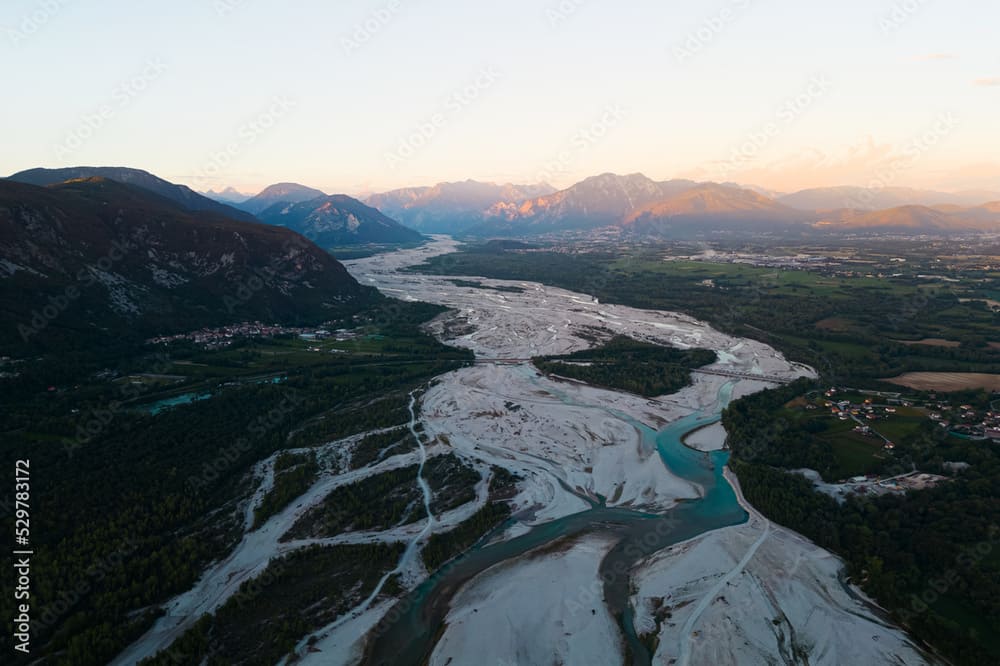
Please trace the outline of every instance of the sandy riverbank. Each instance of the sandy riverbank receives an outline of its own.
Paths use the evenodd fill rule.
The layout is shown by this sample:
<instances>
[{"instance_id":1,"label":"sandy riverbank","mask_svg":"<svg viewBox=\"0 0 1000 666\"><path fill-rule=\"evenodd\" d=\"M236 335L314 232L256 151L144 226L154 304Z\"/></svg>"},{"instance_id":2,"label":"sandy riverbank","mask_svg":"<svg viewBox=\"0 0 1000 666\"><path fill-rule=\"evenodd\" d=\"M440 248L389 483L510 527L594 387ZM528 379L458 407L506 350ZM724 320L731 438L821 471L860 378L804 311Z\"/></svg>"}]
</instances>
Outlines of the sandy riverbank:
<instances>
[{"instance_id":1,"label":"sandy riverbank","mask_svg":"<svg viewBox=\"0 0 1000 666\"><path fill-rule=\"evenodd\" d=\"M613 538L589 536L567 544L553 552L529 553L491 568L463 587L454 599L445 630L428 662L432 666L467 664L596 664L611 666L623 663L623 649L617 625L603 603L598 569L602 559L614 544Z\"/></svg>"},{"instance_id":2,"label":"sandy riverbank","mask_svg":"<svg viewBox=\"0 0 1000 666\"><path fill-rule=\"evenodd\" d=\"M727 434L721 423L714 423L697 429L689 433L682 438L682 443L690 448L704 452L722 450L725 446Z\"/></svg>"},{"instance_id":3,"label":"sandy riverbank","mask_svg":"<svg viewBox=\"0 0 1000 666\"><path fill-rule=\"evenodd\" d=\"M676 663L680 666L716 666L772 663L780 654L789 664L806 658L814 665L906 663L911 664L939 664L914 644L902 630L888 625L867 605L850 594L839 582L842 561L801 536L771 523L745 501L735 475L728 468L725 474L751 518L746 524L714 531L658 553L636 568L634 582L638 591L633 598L637 631L658 636L659 644L653 663Z\"/></svg>"}]
</instances>

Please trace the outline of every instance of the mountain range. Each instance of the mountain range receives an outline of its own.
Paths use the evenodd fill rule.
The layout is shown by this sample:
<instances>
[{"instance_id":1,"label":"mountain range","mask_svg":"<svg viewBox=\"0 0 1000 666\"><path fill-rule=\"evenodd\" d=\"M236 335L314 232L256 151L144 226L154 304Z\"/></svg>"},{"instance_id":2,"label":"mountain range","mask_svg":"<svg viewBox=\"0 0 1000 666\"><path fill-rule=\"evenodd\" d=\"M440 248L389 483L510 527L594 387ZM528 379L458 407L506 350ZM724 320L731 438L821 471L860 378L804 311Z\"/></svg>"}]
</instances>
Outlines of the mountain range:
<instances>
[{"instance_id":1,"label":"mountain range","mask_svg":"<svg viewBox=\"0 0 1000 666\"><path fill-rule=\"evenodd\" d=\"M403 226L378 210L346 195L321 196L297 203L284 201L274 204L257 215L263 223L289 228L303 235L321 246L326 248L369 243L384 244L412 243L421 241L424 237L421 233Z\"/></svg>"},{"instance_id":2,"label":"mountain range","mask_svg":"<svg viewBox=\"0 0 1000 666\"><path fill-rule=\"evenodd\" d=\"M475 237L524 237L563 232L589 233L607 231L631 237L700 237L719 233L738 234L773 233L799 235L894 232L908 234L1000 230L1000 193L990 191L949 193L902 188L829 187L780 195L757 187L676 179L658 182L639 173L620 175L609 173L594 176L559 191L546 184L523 185L486 183L470 180L394 190L368 196L364 202L342 194L328 195L318 189L291 182L277 183L242 201L235 201L239 193L229 187L215 197L232 197L232 205L214 200L142 170L119 167L76 167L59 169L32 169L14 174L7 181L52 188L52 197L66 181L99 178L142 190L172 202L180 212L209 214L235 221L285 227L326 248L368 244L413 244L424 238L420 232L465 235Z\"/></svg>"},{"instance_id":3,"label":"mountain range","mask_svg":"<svg viewBox=\"0 0 1000 666\"><path fill-rule=\"evenodd\" d=\"M696 186L696 182L685 180L656 182L641 174L621 175L606 173L585 180L561 191L520 202L504 202L496 204L483 213L483 223L473 229L478 233L493 233L500 231L538 233L566 230L594 229L623 221L641 208L673 196Z\"/></svg>"},{"instance_id":4,"label":"mountain range","mask_svg":"<svg viewBox=\"0 0 1000 666\"><path fill-rule=\"evenodd\" d=\"M424 236L369 204L377 204L429 232L449 232L481 237L526 237L555 232L610 232L631 237L682 237L721 233L849 234L866 233L932 234L1000 230L1000 197L991 192L947 194L897 188L887 191L836 187L771 197L754 188L686 180L654 181L641 174L600 174L557 192L547 185L500 185L468 181L370 195L367 204L346 195L332 195L295 183L278 183L231 207L140 170L115 166L24 170L0 183L0 312L20 326L0 332L1 346L85 337L158 333L251 319L291 322L320 321L372 298L325 249L353 245L418 243ZM936 201L932 204L910 203L872 210L862 206L818 207L851 200L868 201Z\"/></svg>"},{"instance_id":5,"label":"mountain range","mask_svg":"<svg viewBox=\"0 0 1000 666\"><path fill-rule=\"evenodd\" d=\"M16 173L6 180L42 186L56 185L67 181L98 177L144 189L173 201L186 210L214 212L236 220L269 224L290 228L328 247L371 243L386 244L419 242L423 236L357 200L345 195L328 196L320 190L291 182L277 183L248 198L228 204L195 192L186 186L174 184L143 170L124 167L71 167L56 169L35 168ZM217 197L239 195L232 187L223 190L222 194L210 193Z\"/></svg>"},{"instance_id":6,"label":"mountain range","mask_svg":"<svg viewBox=\"0 0 1000 666\"><path fill-rule=\"evenodd\" d=\"M273 184L252 197L225 207L266 223L290 228L329 248L371 243L384 244L419 242L419 232L479 236L530 236L549 233L609 230L635 237L682 237L724 233L836 234L841 233L936 233L993 230L1000 224L1000 192L986 191L945 192L898 187L870 188L843 186L810 189L784 194L759 187L678 179L657 182L639 173L624 175L606 173L588 178L560 191L545 183L524 185L488 183L473 180L399 189L367 196L363 202L344 195L329 196L315 188L288 182ZM80 167L61 170L30 170L12 178L48 183L64 176L100 172L107 177L161 191L188 207L210 207L214 202L142 171Z\"/></svg>"},{"instance_id":7,"label":"mountain range","mask_svg":"<svg viewBox=\"0 0 1000 666\"><path fill-rule=\"evenodd\" d=\"M446 182L431 186L406 188L369 196L364 202L412 228L429 233L463 233L480 222L485 211L496 205L508 202L517 202L554 193L557 189L545 183L530 185L498 184L467 180L462 182Z\"/></svg>"},{"instance_id":8,"label":"mountain range","mask_svg":"<svg viewBox=\"0 0 1000 666\"><path fill-rule=\"evenodd\" d=\"M586 179L563 190L532 197L498 201L479 211L472 205L484 201L471 196L458 199L453 193L483 191L474 181L372 195L366 200L391 210L403 208L409 220L418 220L422 230L432 233L464 233L471 236L529 236L549 233L612 230L636 236L687 236L720 233L758 233L765 232L803 234L898 230L902 232L986 231L1000 226L999 194L985 191L952 194L906 189L825 188L769 197L766 190L733 184L701 183L689 180L655 181L639 173L624 175L606 173ZM904 202L887 208L867 206L884 201ZM938 202L934 205L908 203L912 200ZM490 195L496 195L501 188L495 186Z\"/></svg>"}]
</instances>

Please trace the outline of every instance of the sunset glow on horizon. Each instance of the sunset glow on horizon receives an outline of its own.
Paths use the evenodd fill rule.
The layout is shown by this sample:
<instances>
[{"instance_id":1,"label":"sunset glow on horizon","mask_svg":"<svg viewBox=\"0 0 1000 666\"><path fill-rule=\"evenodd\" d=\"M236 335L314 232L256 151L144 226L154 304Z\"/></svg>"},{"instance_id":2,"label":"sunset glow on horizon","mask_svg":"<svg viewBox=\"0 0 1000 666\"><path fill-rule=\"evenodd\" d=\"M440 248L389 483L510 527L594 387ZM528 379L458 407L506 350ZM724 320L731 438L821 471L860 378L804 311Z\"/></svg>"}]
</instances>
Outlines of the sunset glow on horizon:
<instances>
[{"instance_id":1,"label":"sunset glow on horizon","mask_svg":"<svg viewBox=\"0 0 1000 666\"><path fill-rule=\"evenodd\" d=\"M501 4L416 0L276 3L259 0L182 1L153 8L115 0L92 6L58 0L13 0L0 9L0 43L8 100L1 111L6 131L0 171L4 176L34 166L121 165L141 168L198 190L234 188L252 193L273 182L296 181L331 192L362 193L466 179L519 183L548 182L560 188L602 172L751 184L779 191L838 185L933 188L947 191L1000 189L1000 139L995 120L1000 103L1000 58L994 38L1000 7L976 1L886 0L819 5L781 0L724 0L715 3L601 2L594 0L516 0Z\"/></svg>"}]
</instances>

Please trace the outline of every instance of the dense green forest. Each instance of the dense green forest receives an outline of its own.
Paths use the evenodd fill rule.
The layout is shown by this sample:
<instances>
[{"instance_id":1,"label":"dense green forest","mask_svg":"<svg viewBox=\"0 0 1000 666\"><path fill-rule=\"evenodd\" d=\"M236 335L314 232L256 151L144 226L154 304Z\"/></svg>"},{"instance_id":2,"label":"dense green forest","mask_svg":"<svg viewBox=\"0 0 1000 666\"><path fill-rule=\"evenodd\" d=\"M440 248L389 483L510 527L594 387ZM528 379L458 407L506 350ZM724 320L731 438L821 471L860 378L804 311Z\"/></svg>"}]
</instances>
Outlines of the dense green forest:
<instances>
[{"instance_id":1,"label":"dense green forest","mask_svg":"<svg viewBox=\"0 0 1000 666\"><path fill-rule=\"evenodd\" d=\"M304 636L331 623L371 594L381 577L395 566L404 549L403 544L366 544L327 547L313 546L298 550L272 562L260 576L246 583L213 615L205 615L168 649L152 658L139 662L145 666L166 666L207 663L213 666L272 666L286 656Z\"/></svg>"},{"instance_id":2,"label":"dense green forest","mask_svg":"<svg viewBox=\"0 0 1000 666\"><path fill-rule=\"evenodd\" d=\"M314 446L372 428L396 427L408 420L408 393L440 374L464 365L472 355L444 345L419 331L419 324L442 311L434 306L394 302L353 319L360 336L340 344L340 353L309 352L308 344L294 339L244 341L222 350L209 351L184 343L154 348L123 345L117 358L106 349L64 360L45 358L24 366L20 376L1 379L3 435L0 450L6 460L30 456L32 469L33 625L33 657L73 666L104 664L150 625L160 603L192 586L208 563L229 551L242 534L238 504L252 492L248 474L254 463L284 448ZM207 394L211 397L150 414L148 403L186 393ZM13 576L0 581L0 613L13 618ZM3 514L3 530L13 530L13 512ZM11 632L4 632L2 650L11 655Z\"/></svg>"},{"instance_id":3,"label":"dense green forest","mask_svg":"<svg viewBox=\"0 0 1000 666\"><path fill-rule=\"evenodd\" d=\"M810 385L803 381L786 387L749 396L732 404L722 416L733 453L732 464L748 500L768 517L799 532L846 559L849 575L906 627L960 664L981 665L1000 662L1000 458L994 445L975 441L957 442L927 427L899 441L895 463L900 469L943 470L943 460L967 462L971 466L948 483L922 491L871 498L848 497L842 504L814 490L811 482L785 469L824 464L830 454L816 445L810 434L789 419L776 423L773 415Z\"/></svg>"},{"instance_id":4,"label":"dense green forest","mask_svg":"<svg viewBox=\"0 0 1000 666\"><path fill-rule=\"evenodd\" d=\"M504 468L493 466L491 470L487 503L471 517L448 532L436 533L430 537L421 554L428 571L435 571L446 562L466 551L488 533L511 516L512 510L507 500L516 495L517 483L522 478Z\"/></svg>"},{"instance_id":5,"label":"dense green forest","mask_svg":"<svg viewBox=\"0 0 1000 666\"><path fill-rule=\"evenodd\" d=\"M281 539L286 541L306 538L334 536L347 531L381 530L427 518L420 488L414 483L417 477L418 465L404 467L372 475L352 484L337 487L318 505L303 515ZM431 507L436 514L459 506L475 498L474 485L482 479L478 472L464 464L453 453L431 458L425 465L424 476L434 494Z\"/></svg>"},{"instance_id":6,"label":"dense green forest","mask_svg":"<svg viewBox=\"0 0 1000 666\"><path fill-rule=\"evenodd\" d=\"M416 441L410 433L408 428L403 427L369 435L365 437L355 446L351 456L350 465L352 469L358 469L366 466L390 454L394 455L404 453L417 447Z\"/></svg>"},{"instance_id":7,"label":"dense green forest","mask_svg":"<svg viewBox=\"0 0 1000 666\"><path fill-rule=\"evenodd\" d=\"M303 454L282 453L275 459L274 474L274 486L262 499L260 503L254 510L254 518L253 529L257 529L272 516L280 512L294 500L303 494L314 482L319 471L319 467L313 453Z\"/></svg>"},{"instance_id":8,"label":"dense green forest","mask_svg":"<svg viewBox=\"0 0 1000 666\"><path fill-rule=\"evenodd\" d=\"M691 370L717 361L715 352L703 349L682 350L643 342L622 336L618 336L601 346L564 355L533 358L534 365L544 373L557 375L596 385L627 391L648 397L652 397L676 392L691 383Z\"/></svg>"},{"instance_id":9,"label":"dense green forest","mask_svg":"<svg viewBox=\"0 0 1000 666\"><path fill-rule=\"evenodd\" d=\"M502 502L490 502L468 519L449 531L433 534L421 552L424 563L428 571L434 572L447 561L467 550L489 531L510 517L511 511L509 504Z\"/></svg>"}]
</instances>

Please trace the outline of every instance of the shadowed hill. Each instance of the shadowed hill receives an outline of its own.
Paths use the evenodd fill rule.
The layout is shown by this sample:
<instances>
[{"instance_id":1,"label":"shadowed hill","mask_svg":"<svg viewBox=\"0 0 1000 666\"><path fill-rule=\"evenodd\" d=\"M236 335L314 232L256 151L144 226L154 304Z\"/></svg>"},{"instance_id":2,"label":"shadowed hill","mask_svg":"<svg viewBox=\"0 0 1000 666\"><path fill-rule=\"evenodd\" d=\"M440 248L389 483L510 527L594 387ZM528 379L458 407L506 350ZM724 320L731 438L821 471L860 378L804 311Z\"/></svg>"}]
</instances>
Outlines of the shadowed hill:
<instances>
[{"instance_id":1,"label":"shadowed hill","mask_svg":"<svg viewBox=\"0 0 1000 666\"><path fill-rule=\"evenodd\" d=\"M0 332L0 345L17 347L25 342L73 345L87 341L114 342L118 336L137 337L255 319L287 323L316 323L359 308L378 296L358 284L336 260L303 237L287 229L240 221L213 212L185 210L170 200L143 189L93 177L44 188L0 180L0 310L9 325Z\"/></svg>"},{"instance_id":2,"label":"shadowed hill","mask_svg":"<svg viewBox=\"0 0 1000 666\"><path fill-rule=\"evenodd\" d=\"M186 186L174 184L143 170L125 167L88 167L84 166L53 169L37 168L22 171L9 177L9 180L40 186L54 185L65 181L98 177L129 185L140 187L171 200L186 210L215 212L236 219L250 222L256 220L251 214L197 193Z\"/></svg>"}]
</instances>

